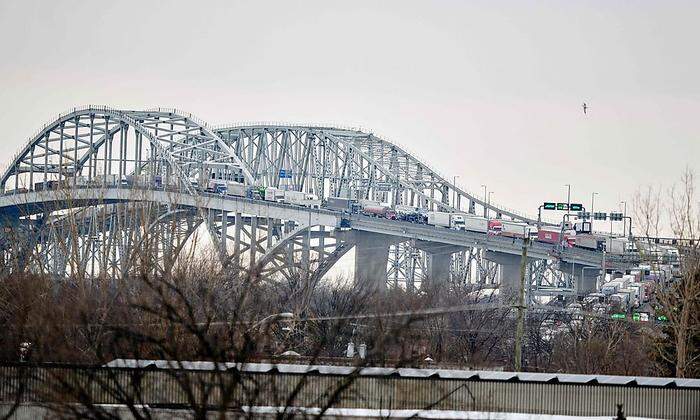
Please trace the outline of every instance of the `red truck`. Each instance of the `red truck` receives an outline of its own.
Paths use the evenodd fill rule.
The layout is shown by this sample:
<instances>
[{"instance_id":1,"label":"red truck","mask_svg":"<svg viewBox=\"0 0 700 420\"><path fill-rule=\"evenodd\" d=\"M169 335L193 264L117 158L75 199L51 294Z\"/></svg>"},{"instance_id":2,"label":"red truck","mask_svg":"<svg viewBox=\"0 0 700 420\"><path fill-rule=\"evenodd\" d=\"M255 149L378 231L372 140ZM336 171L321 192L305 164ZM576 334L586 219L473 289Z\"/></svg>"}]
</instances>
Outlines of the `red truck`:
<instances>
[{"instance_id":1,"label":"red truck","mask_svg":"<svg viewBox=\"0 0 700 420\"><path fill-rule=\"evenodd\" d=\"M568 230L564 230L563 235L560 227L541 227L538 231L537 241L553 244L557 244L562 243L569 247L573 247L576 242L576 238L575 231Z\"/></svg>"},{"instance_id":2,"label":"red truck","mask_svg":"<svg viewBox=\"0 0 700 420\"><path fill-rule=\"evenodd\" d=\"M396 212L388 206L380 205L367 205L362 208L362 213L368 216L380 217L392 220L396 220Z\"/></svg>"}]
</instances>

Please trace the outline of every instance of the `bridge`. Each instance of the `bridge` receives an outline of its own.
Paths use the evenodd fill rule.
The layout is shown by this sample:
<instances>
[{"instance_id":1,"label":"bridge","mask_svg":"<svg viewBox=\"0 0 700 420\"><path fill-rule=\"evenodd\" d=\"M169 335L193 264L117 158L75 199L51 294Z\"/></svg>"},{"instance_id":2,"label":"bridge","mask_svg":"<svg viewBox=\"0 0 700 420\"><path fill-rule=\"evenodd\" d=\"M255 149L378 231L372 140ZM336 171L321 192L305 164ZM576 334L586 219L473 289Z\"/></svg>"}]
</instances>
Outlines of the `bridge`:
<instances>
[{"instance_id":1,"label":"bridge","mask_svg":"<svg viewBox=\"0 0 700 420\"><path fill-rule=\"evenodd\" d=\"M205 230L222 263L243 270L315 284L352 248L355 252L355 281L358 287L381 289L388 286L412 288L432 282L499 283L505 291L517 288L523 240L394 220L215 193L205 189L212 170L251 185L302 191L325 199L335 197L372 200L439 211L462 212L535 224L536 218L484 200L454 184L401 146L360 130L318 126L259 124L213 127L187 113L173 109L119 110L101 106L76 108L44 126L20 150L1 177L0 214L3 226L0 236L5 270L32 270L59 276L74 275L119 279L127 276L141 263L139 250L146 246L153 251L148 264L157 271L168 272L196 232ZM528 248L527 272L532 293L584 293L595 288L596 267L625 267L625 261L606 260L601 252L576 248L564 249L535 241ZM126 177L148 181L124 183Z\"/></svg>"}]
</instances>

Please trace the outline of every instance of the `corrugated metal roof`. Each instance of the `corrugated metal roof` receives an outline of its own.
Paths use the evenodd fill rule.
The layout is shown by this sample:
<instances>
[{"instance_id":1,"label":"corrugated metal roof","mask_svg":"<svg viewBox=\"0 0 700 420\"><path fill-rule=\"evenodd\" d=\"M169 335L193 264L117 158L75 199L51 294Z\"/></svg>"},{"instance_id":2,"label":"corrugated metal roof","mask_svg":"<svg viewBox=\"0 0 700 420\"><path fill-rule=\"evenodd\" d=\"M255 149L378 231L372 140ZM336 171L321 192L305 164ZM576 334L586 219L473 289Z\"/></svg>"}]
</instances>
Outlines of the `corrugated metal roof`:
<instances>
[{"instance_id":1,"label":"corrugated metal roof","mask_svg":"<svg viewBox=\"0 0 700 420\"><path fill-rule=\"evenodd\" d=\"M181 361L122 359L116 359L104 365L108 367L121 368L144 368L202 370L222 370L237 369L245 372L258 373L279 372L285 374L300 374L313 373L323 375L348 375L359 370L358 374L362 376L397 376L409 378L421 378L436 377L448 379L498 381L510 381L552 383L631 386L700 388L700 379L690 379L657 377L623 376L525 372L521 373L494 371L406 368L364 367L321 365L284 364L262 363L220 363L196 361Z\"/></svg>"}]
</instances>

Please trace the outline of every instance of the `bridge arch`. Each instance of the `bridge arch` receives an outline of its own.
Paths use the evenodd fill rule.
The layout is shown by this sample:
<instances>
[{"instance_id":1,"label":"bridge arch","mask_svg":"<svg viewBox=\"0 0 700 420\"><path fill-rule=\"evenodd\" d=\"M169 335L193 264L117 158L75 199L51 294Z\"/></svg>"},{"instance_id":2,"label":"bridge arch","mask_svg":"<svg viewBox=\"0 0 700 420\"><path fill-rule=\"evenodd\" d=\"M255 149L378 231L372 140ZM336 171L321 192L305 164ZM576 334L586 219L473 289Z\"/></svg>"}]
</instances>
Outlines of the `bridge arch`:
<instances>
[{"instance_id":1,"label":"bridge arch","mask_svg":"<svg viewBox=\"0 0 700 420\"><path fill-rule=\"evenodd\" d=\"M78 207L89 209L115 208L117 212L100 218L92 217L113 231L103 231L99 240L123 240L127 247L129 238L115 229L132 229L118 220L118 213L135 203L160 206L161 214L184 214L165 198L93 197L80 201L80 191L101 186L106 191L107 176L115 177L110 183L118 191L123 177L142 176L148 179L133 182L144 189L153 188L156 177L163 183L150 193L173 193L188 202L189 212L196 215L198 227L204 223L222 251L222 263L229 260L229 239L233 238L234 246L252 254L251 263L260 263L268 270L279 272L299 265L287 263L315 248L319 255L314 276L322 275L355 244L350 236L343 238L318 226L334 226L334 222L304 221L313 212L291 206L275 211L258 207L231 207L221 202L209 205L208 200L224 200L205 192L202 183L208 180L207 167L214 166L233 171L248 184L270 186L315 193L321 198L338 197L369 199L436 210L467 212L534 223L534 218L491 203L457 186L403 147L367 131L326 126L278 124L229 125L216 129L184 112L170 109L158 109L138 111L92 106L72 110L43 127L20 152L0 178L0 185L6 195L28 200L54 182L78 192L71 202L52 206L63 199L41 197L31 206L27 203L14 207L25 209L12 216L33 226L60 221L55 216ZM402 276L411 276L427 267L424 253L411 240L392 245L392 266L395 283ZM465 277L475 265L490 276L493 266L477 258L483 245L473 245L451 261ZM89 243L95 224L90 221L85 229L85 242ZM165 216L152 226L157 230L168 220ZM60 241L60 229L55 229L54 241ZM59 268L65 256L53 258ZM23 188L34 191L16 191Z\"/></svg>"},{"instance_id":2,"label":"bridge arch","mask_svg":"<svg viewBox=\"0 0 700 420\"><path fill-rule=\"evenodd\" d=\"M249 185L255 183L255 178L249 169L221 139L205 125L189 115L176 110L125 111L99 106L90 106L82 108L76 108L42 127L28 142L0 178L0 185L3 189L34 188L37 183L76 181L78 176L85 178L85 182L90 182L99 177L113 176L120 177L148 173L152 176L162 177L163 181L177 183L190 194L197 194L191 184L192 180L205 174L203 166L210 164L225 165L238 172Z\"/></svg>"}]
</instances>

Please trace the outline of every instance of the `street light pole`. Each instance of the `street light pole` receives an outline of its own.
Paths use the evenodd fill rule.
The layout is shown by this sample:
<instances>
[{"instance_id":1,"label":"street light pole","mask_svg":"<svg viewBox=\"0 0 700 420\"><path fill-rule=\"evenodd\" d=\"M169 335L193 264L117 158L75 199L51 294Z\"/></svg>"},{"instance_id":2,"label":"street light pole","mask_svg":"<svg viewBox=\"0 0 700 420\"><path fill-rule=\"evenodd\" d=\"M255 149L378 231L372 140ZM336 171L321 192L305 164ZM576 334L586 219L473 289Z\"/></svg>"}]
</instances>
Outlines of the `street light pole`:
<instances>
[{"instance_id":1,"label":"street light pole","mask_svg":"<svg viewBox=\"0 0 700 420\"><path fill-rule=\"evenodd\" d=\"M626 201L622 201L619 203L624 205L623 214L623 235L626 235L626 230L627 232L626 225L626 211L627 203Z\"/></svg>"},{"instance_id":2,"label":"street light pole","mask_svg":"<svg viewBox=\"0 0 700 420\"><path fill-rule=\"evenodd\" d=\"M484 203L486 203L487 199L487 187L484 183L480 186L484 188ZM488 212L488 207L485 206L484 209L484 216L486 219Z\"/></svg>"},{"instance_id":3,"label":"street light pole","mask_svg":"<svg viewBox=\"0 0 700 420\"><path fill-rule=\"evenodd\" d=\"M571 186L572 185L568 184L563 185L566 186L568 188L567 193L567 214L571 214L569 213L570 201Z\"/></svg>"},{"instance_id":4,"label":"street light pole","mask_svg":"<svg viewBox=\"0 0 700 420\"><path fill-rule=\"evenodd\" d=\"M453 206L459 210L459 207L457 201L456 180L459 176L455 175L453 177Z\"/></svg>"},{"instance_id":5,"label":"street light pole","mask_svg":"<svg viewBox=\"0 0 700 420\"><path fill-rule=\"evenodd\" d=\"M593 192L592 194L591 205L590 213L591 217L590 220L591 226L591 230L593 233L593 226L594 220L593 216L594 208L594 201L595 195L599 194L597 192Z\"/></svg>"},{"instance_id":6,"label":"street light pole","mask_svg":"<svg viewBox=\"0 0 700 420\"><path fill-rule=\"evenodd\" d=\"M493 193L493 191L489 191L488 194L487 205L489 206L486 208L490 207L490 202L491 196ZM488 222L490 219L490 213L487 213L487 225L488 227Z\"/></svg>"}]
</instances>

